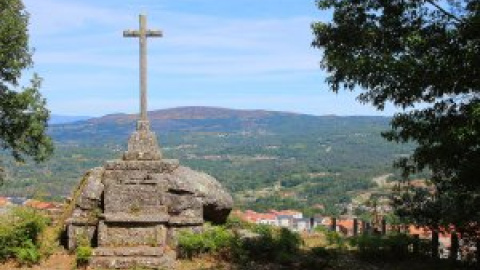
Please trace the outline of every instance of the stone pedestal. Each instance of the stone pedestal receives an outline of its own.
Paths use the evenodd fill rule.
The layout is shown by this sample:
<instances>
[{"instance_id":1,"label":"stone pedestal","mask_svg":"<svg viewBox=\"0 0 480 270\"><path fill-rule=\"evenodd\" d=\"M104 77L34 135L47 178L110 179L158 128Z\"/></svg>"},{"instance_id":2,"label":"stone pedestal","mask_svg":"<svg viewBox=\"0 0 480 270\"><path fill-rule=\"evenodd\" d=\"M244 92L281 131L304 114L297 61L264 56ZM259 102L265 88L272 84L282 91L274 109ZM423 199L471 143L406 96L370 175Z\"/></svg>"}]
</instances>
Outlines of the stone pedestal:
<instances>
[{"instance_id":1,"label":"stone pedestal","mask_svg":"<svg viewBox=\"0 0 480 270\"><path fill-rule=\"evenodd\" d=\"M180 166L178 160L162 160L155 134L151 132L147 121L140 121L137 126L137 131L133 133L129 140L128 149L121 160L107 161L103 168L98 168L89 172L84 180L80 195L74 199L75 207L72 216L68 221L68 248L72 250L77 246L81 239L96 247L90 264L94 267L101 268L127 269L134 267L153 269L173 269L176 256L175 247L177 231L185 228L196 229L203 224L205 220L216 222L225 220L233 204L231 197L214 178L203 173L196 172ZM205 217L205 210L209 215Z\"/></svg>"},{"instance_id":2,"label":"stone pedestal","mask_svg":"<svg viewBox=\"0 0 480 270\"><path fill-rule=\"evenodd\" d=\"M161 160L162 156L158 146L155 133L151 132L149 126L149 121L137 121L137 131L132 134L128 142L128 150L124 153L123 160Z\"/></svg>"}]
</instances>

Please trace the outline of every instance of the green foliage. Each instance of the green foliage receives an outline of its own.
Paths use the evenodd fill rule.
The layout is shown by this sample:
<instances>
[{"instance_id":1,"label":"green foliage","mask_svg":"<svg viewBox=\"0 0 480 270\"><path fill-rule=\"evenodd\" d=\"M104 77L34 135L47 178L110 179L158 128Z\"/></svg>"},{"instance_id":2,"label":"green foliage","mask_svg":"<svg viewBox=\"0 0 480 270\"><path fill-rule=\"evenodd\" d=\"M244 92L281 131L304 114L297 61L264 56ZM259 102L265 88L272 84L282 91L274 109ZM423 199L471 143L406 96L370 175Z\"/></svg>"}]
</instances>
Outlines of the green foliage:
<instances>
[{"instance_id":1,"label":"green foliage","mask_svg":"<svg viewBox=\"0 0 480 270\"><path fill-rule=\"evenodd\" d=\"M231 214L230 214L225 224L225 228L232 230L246 229L250 229L254 227L255 225L246 221L235 215Z\"/></svg>"},{"instance_id":2,"label":"green foliage","mask_svg":"<svg viewBox=\"0 0 480 270\"><path fill-rule=\"evenodd\" d=\"M33 244L31 240L27 240L29 241L23 242L21 247L13 248L12 250L17 261L21 265L25 265L30 267L40 262L41 255L37 246Z\"/></svg>"},{"instance_id":3,"label":"green foliage","mask_svg":"<svg viewBox=\"0 0 480 270\"><path fill-rule=\"evenodd\" d=\"M387 140L400 143L413 142L418 144L410 157L400 159L395 165L403 170L403 177L429 169L435 193L412 189L403 190L396 202L401 215L411 217L420 224L433 226L454 224L457 229L477 231L480 213L474 210L480 206L480 182L476 180L480 174L480 75L480 34L478 27L480 20L480 4L479 0L455 1L440 1L436 0L422 1L382 1L318 0L318 7L323 10L333 9L333 22L315 22L312 26L315 37L312 45L324 51L322 66L329 74L327 81L335 93L342 89L362 91L358 97L361 103L370 103L382 111L388 102L404 109L414 109L396 114L391 123L391 130L382 134ZM424 192L420 197L417 192Z\"/></svg>"},{"instance_id":4,"label":"green foliage","mask_svg":"<svg viewBox=\"0 0 480 270\"><path fill-rule=\"evenodd\" d=\"M91 247L89 246L78 246L76 250L76 261L77 267L82 267L87 265L93 253L93 251Z\"/></svg>"},{"instance_id":5,"label":"green foliage","mask_svg":"<svg viewBox=\"0 0 480 270\"><path fill-rule=\"evenodd\" d=\"M344 236L339 233L340 232L332 231L326 231L325 234L328 245L341 250L346 248L347 246L347 242Z\"/></svg>"},{"instance_id":6,"label":"green foliage","mask_svg":"<svg viewBox=\"0 0 480 270\"><path fill-rule=\"evenodd\" d=\"M254 227L253 232L257 233L259 237L244 238L236 237L232 245L233 259L242 264L252 261L269 262L273 262L283 264L289 264L298 259L300 248L303 242L299 234L291 231L285 228L275 229L273 227L265 225L259 225Z\"/></svg>"},{"instance_id":7,"label":"green foliage","mask_svg":"<svg viewBox=\"0 0 480 270\"><path fill-rule=\"evenodd\" d=\"M78 267L86 267L88 264L89 260L93 253L93 250L90 244L90 241L88 236L85 231L84 235L83 233L77 236L77 247L75 251L77 268Z\"/></svg>"},{"instance_id":8,"label":"green foliage","mask_svg":"<svg viewBox=\"0 0 480 270\"><path fill-rule=\"evenodd\" d=\"M180 232L178 239L178 246L179 256L184 258L188 258L190 259L194 256L201 254L207 253L212 254L217 254L226 250L230 246L233 236L233 234L223 226L206 226L203 232L195 232L191 230L185 230Z\"/></svg>"},{"instance_id":9,"label":"green foliage","mask_svg":"<svg viewBox=\"0 0 480 270\"><path fill-rule=\"evenodd\" d=\"M350 239L350 243L353 247L357 247L359 256L363 259L370 260L402 260L411 255L410 251L415 240L413 237L403 234L392 234L387 236L373 235L361 235Z\"/></svg>"},{"instance_id":10,"label":"green foliage","mask_svg":"<svg viewBox=\"0 0 480 270\"><path fill-rule=\"evenodd\" d=\"M39 90L42 80L35 74L31 80L31 85L20 90L17 88L23 70L32 66L31 50L28 46L28 15L21 0L6 0L0 2L0 46L1 50L0 57L0 148L9 149L16 160L23 161L25 156L31 156L37 162L45 160L52 152L53 147L50 139L46 134L47 123L49 116L49 112L45 107L45 100L41 96Z\"/></svg>"},{"instance_id":11,"label":"green foliage","mask_svg":"<svg viewBox=\"0 0 480 270\"><path fill-rule=\"evenodd\" d=\"M40 244L38 240L40 235L44 230L48 221L45 217L30 209L22 208L17 208L4 216L0 222L0 260L4 260L10 257L14 256L22 263L24 262L28 264L38 262L40 256L38 251Z\"/></svg>"}]
</instances>

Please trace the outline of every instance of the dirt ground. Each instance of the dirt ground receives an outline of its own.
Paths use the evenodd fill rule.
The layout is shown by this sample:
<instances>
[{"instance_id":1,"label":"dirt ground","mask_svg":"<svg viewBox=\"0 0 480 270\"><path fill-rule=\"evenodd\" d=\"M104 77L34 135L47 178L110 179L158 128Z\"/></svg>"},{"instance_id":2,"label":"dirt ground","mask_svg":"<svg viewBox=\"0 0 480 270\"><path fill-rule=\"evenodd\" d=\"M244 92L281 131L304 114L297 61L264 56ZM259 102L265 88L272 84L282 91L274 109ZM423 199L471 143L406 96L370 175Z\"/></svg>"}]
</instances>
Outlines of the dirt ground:
<instances>
[{"instance_id":1,"label":"dirt ground","mask_svg":"<svg viewBox=\"0 0 480 270\"><path fill-rule=\"evenodd\" d=\"M34 266L30 268L28 267L19 267L17 263L13 262L9 262L0 265L0 270L18 270L16 269L23 270L70 270L75 269L75 257L64 253L58 253L60 254L55 254L51 256L45 261L44 261L39 265Z\"/></svg>"},{"instance_id":2,"label":"dirt ground","mask_svg":"<svg viewBox=\"0 0 480 270\"><path fill-rule=\"evenodd\" d=\"M4 264L0 264L0 270L72 270L77 269L75 266L75 256L62 253L53 255L39 265L31 267L19 267L17 263L11 261ZM225 269L225 270L230 268L228 265L216 262L207 258L201 258L199 259L180 261L177 264L177 270L203 270L210 269L208 270L219 269Z\"/></svg>"}]
</instances>

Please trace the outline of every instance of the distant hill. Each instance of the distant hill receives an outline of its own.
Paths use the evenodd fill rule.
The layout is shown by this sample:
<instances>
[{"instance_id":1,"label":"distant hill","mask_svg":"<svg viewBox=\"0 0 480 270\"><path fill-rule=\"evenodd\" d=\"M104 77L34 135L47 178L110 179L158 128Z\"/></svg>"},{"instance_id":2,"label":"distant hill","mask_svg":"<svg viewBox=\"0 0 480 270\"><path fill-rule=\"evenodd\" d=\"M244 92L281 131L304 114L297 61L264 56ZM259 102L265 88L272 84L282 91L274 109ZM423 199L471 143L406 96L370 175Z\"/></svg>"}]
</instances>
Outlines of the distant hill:
<instances>
[{"instance_id":1,"label":"distant hill","mask_svg":"<svg viewBox=\"0 0 480 270\"><path fill-rule=\"evenodd\" d=\"M172 132L223 132L227 133L242 132L263 132L287 134L320 133L326 130L344 128L345 132L360 127L373 127L385 129L389 121L388 117L366 116L341 117L332 115L322 116L316 116L296 113L259 110L240 110L210 107L180 107L176 108L151 111L148 114L152 129L159 135ZM51 133L53 137L59 140L63 139L102 142L106 139L111 140L124 139L134 130L138 115L134 114L112 114L79 122L56 125L51 126Z\"/></svg>"},{"instance_id":2,"label":"distant hill","mask_svg":"<svg viewBox=\"0 0 480 270\"><path fill-rule=\"evenodd\" d=\"M57 115L53 114L51 115L50 116L49 123L50 125L61 124L71 123L85 120L93 118L89 116L73 116Z\"/></svg>"}]
</instances>

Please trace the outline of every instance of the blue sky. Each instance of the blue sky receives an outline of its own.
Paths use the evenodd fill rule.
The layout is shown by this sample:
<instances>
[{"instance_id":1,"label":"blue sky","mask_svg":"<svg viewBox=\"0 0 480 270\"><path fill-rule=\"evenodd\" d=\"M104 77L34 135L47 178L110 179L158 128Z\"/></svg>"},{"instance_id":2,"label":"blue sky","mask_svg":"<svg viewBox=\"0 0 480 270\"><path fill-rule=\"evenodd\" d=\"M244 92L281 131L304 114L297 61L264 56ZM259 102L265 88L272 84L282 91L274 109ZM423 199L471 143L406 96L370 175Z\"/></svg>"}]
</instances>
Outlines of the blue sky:
<instances>
[{"instance_id":1,"label":"blue sky","mask_svg":"<svg viewBox=\"0 0 480 270\"><path fill-rule=\"evenodd\" d=\"M138 40L122 38L122 30L138 28L138 13L147 13L149 28L162 30L165 36L160 39L150 39L148 44L149 80L149 110L193 105L248 109L262 109L298 112L319 115L327 114L348 115L392 115L392 109L381 112L369 105L361 105L354 99L358 93L343 92L338 94L331 93L324 81L326 74L318 67L322 52L309 46L312 40L310 25L315 20L328 20L330 14L317 10L314 0L143 0L102 1L86 0L23 0L31 15L30 28L31 46L35 48L34 60L35 64L34 71L44 78L42 91L53 114L98 116L116 112L138 113Z\"/></svg>"}]
</instances>

